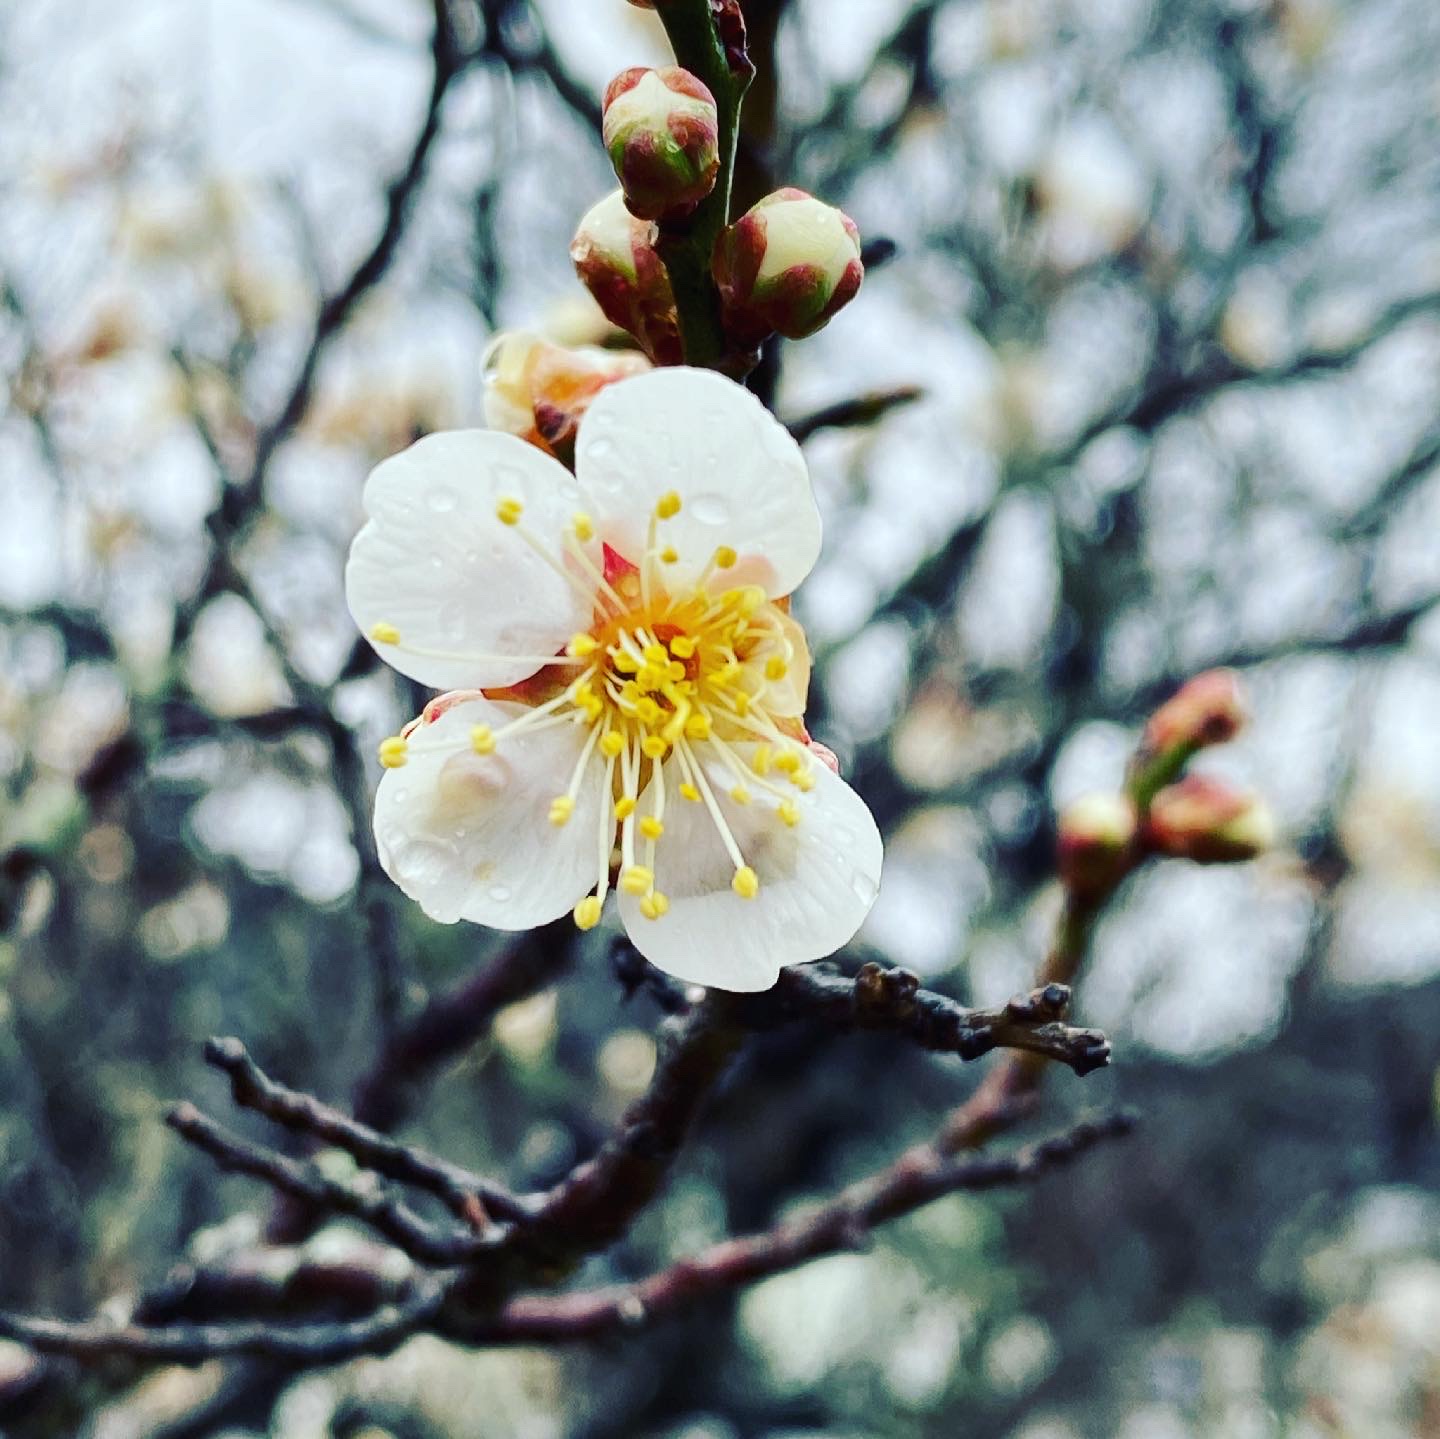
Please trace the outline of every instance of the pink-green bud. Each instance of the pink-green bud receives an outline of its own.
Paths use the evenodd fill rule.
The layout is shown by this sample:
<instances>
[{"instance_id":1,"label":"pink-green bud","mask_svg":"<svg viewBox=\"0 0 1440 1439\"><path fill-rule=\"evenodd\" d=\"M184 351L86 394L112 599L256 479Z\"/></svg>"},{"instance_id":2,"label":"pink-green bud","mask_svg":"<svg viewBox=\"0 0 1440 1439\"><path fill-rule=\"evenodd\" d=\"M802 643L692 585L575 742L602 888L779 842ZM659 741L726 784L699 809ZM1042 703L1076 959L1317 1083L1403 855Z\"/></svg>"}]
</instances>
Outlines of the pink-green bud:
<instances>
[{"instance_id":1,"label":"pink-green bud","mask_svg":"<svg viewBox=\"0 0 1440 1439\"><path fill-rule=\"evenodd\" d=\"M1160 756L1178 749L1193 752L1201 748L1230 741L1241 731L1247 717L1238 677L1233 670L1217 669L1200 674L1191 679L1150 717L1142 737L1141 753L1145 756Z\"/></svg>"},{"instance_id":2,"label":"pink-green bud","mask_svg":"<svg viewBox=\"0 0 1440 1439\"><path fill-rule=\"evenodd\" d=\"M1124 876L1130 864L1130 849L1136 835L1137 817L1134 805L1124 795L1099 793L1082 797L1066 808L1059 820L1058 849L1058 866L1060 877L1067 890L1079 898L1094 898L1108 893Z\"/></svg>"},{"instance_id":3,"label":"pink-green bud","mask_svg":"<svg viewBox=\"0 0 1440 1439\"><path fill-rule=\"evenodd\" d=\"M858 292L864 276L857 226L842 212L795 188L783 188L764 198L721 234L714 257L714 277L724 303L727 326L738 341L753 345L774 331L790 339L801 339L818 331Z\"/></svg>"},{"instance_id":4,"label":"pink-green bud","mask_svg":"<svg viewBox=\"0 0 1440 1439\"><path fill-rule=\"evenodd\" d=\"M604 98L603 141L622 186L626 204L634 215L647 220L681 220L713 191L719 167L719 116L712 93L699 79L682 68L673 66L657 70L637 67L622 72L610 84Z\"/></svg>"},{"instance_id":5,"label":"pink-green bud","mask_svg":"<svg viewBox=\"0 0 1440 1439\"><path fill-rule=\"evenodd\" d=\"M1161 790L1153 799L1148 812L1145 838L1149 846L1158 853L1208 863L1248 861L1271 847L1275 841L1274 819L1266 803L1253 793L1235 788L1226 781L1213 776L1193 775Z\"/></svg>"},{"instance_id":6,"label":"pink-green bud","mask_svg":"<svg viewBox=\"0 0 1440 1439\"><path fill-rule=\"evenodd\" d=\"M675 302L667 272L655 248L657 229L653 222L639 219L627 210L622 193L617 190L594 206L582 219L569 250L577 273L609 321L632 335L655 363L664 365L681 364L682 353Z\"/></svg>"}]
</instances>

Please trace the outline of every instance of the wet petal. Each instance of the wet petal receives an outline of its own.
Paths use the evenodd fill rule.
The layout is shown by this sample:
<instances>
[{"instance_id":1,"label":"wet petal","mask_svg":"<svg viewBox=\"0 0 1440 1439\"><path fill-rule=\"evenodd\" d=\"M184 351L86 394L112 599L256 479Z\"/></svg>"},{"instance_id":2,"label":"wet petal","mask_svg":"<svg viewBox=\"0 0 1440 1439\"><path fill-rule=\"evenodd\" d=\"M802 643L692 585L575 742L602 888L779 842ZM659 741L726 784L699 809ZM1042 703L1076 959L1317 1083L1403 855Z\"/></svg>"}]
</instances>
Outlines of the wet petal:
<instances>
[{"instance_id":1,"label":"wet petal","mask_svg":"<svg viewBox=\"0 0 1440 1439\"><path fill-rule=\"evenodd\" d=\"M375 467L365 485L364 504L369 519L352 544L345 587L352 616L388 664L435 688L498 687L518 682L537 671L537 658L557 653L576 630L590 624L590 604L523 541L519 532L497 519L496 505L504 497L521 501L523 526L560 556L560 534L580 506L574 481L559 463L511 435L474 430L434 433ZM375 641L390 626L399 642Z\"/></svg>"},{"instance_id":2,"label":"wet petal","mask_svg":"<svg viewBox=\"0 0 1440 1439\"><path fill-rule=\"evenodd\" d=\"M679 552L671 573L680 582L701 572L722 545L734 549L740 561L725 577L725 584L757 583L772 597L790 593L811 570L820 552L821 526L805 462L796 442L755 397L738 384L712 372L676 366L608 386L593 403L580 427L576 455L577 477L590 502L601 536L633 561L643 553L650 518L660 497L673 490L683 502L678 514L660 524L659 540Z\"/></svg>"},{"instance_id":3,"label":"wet petal","mask_svg":"<svg viewBox=\"0 0 1440 1439\"><path fill-rule=\"evenodd\" d=\"M492 754L476 754L470 740L475 725L488 725L493 731L530 712L523 706L480 699L457 704L411 734L407 763L384 774L376 798L375 833L384 871L434 919L448 923L462 918L508 931L541 925L566 913L595 882L597 841L604 775L603 761L590 756L569 822L558 829L547 820L551 801L566 790L588 733L580 724L558 725L501 738Z\"/></svg>"},{"instance_id":4,"label":"wet petal","mask_svg":"<svg viewBox=\"0 0 1440 1439\"><path fill-rule=\"evenodd\" d=\"M799 812L799 823L790 828L776 815L776 799L758 791L749 805L737 805L727 796L733 777L719 760L705 757L703 766L724 817L760 885L754 899L744 899L731 889L735 868L705 805L681 800L668 805L655 859L655 887L669 898L669 911L656 921L643 918L637 897L620 894L620 913L634 945L653 965L682 980L743 993L770 988L783 966L823 958L845 945L858 929L878 893L883 845L868 807L846 783L819 764L812 766L813 790L786 794ZM666 768L667 787L673 793L680 777L673 761ZM748 764L755 746L740 745L736 752ZM639 802L642 813L649 808L649 794Z\"/></svg>"}]
</instances>

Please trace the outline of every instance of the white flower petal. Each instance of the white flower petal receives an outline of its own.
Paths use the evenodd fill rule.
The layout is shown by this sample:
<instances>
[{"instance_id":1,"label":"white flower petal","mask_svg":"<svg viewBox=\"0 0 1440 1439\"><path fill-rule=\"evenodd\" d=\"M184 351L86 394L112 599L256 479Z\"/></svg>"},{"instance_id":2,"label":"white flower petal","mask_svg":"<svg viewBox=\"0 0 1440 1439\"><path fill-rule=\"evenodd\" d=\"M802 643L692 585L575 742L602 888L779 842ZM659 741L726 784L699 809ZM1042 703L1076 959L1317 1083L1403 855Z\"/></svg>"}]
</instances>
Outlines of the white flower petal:
<instances>
[{"instance_id":1,"label":"white flower petal","mask_svg":"<svg viewBox=\"0 0 1440 1439\"><path fill-rule=\"evenodd\" d=\"M810 571L820 553L821 525L805 462L797 443L753 395L736 383L710 371L673 366L608 386L594 401L580 427L576 455L576 474L590 501L601 537L636 564L643 552L649 519L660 496L674 490L683 501L680 514L660 524L660 543L674 546L681 559L666 572L682 582L702 570L720 545L734 548L742 562L725 576L725 583L758 583L774 598L792 592Z\"/></svg>"},{"instance_id":2,"label":"white flower petal","mask_svg":"<svg viewBox=\"0 0 1440 1439\"><path fill-rule=\"evenodd\" d=\"M582 505L574 481L562 465L514 436L477 430L435 433L381 463L368 478L363 497L369 520L353 542L346 570L347 599L354 619L368 638L377 623L396 628L400 644L375 644L382 657L402 673L436 688L495 687L516 683L537 671L536 656L555 655L575 631L590 624L591 609L580 593L496 517L497 501L511 496L524 504L522 523L559 558L562 529Z\"/></svg>"},{"instance_id":3,"label":"white flower petal","mask_svg":"<svg viewBox=\"0 0 1440 1439\"><path fill-rule=\"evenodd\" d=\"M801 814L798 827L786 827L775 814L776 800L752 786L752 803L739 807L727 797L734 776L716 759L703 765L724 816L761 885L755 898L743 899L730 888L735 869L705 805L674 798L680 775L674 761L666 766L667 791L672 797L665 811L665 833L655 852L655 887L670 900L668 913L653 922L642 917L638 899L622 892L619 898L622 919L634 945L652 964L682 980L738 992L760 991L774 984L783 966L820 959L843 947L860 927L878 892L883 846L872 816L856 792L822 765L812 765L813 790L789 794ZM746 762L756 747L742 744L735 749ZM638 805L641 813L649 812L649 792Z\"/></svg>"},{"instance_id":4,"label":"white flower petal","mask_svg":"<svg viewBox=\"0 0 1440 1439\"><path fill-rule=\"evenodd\" d=\"M547 821L551 801L566 790L587 734L580 725L554 726L501 739L493 754L478 756L469 743L473 726L484 723L495 730L528 712L525 706L481 700L457 704L411 735L408 763L383 775L376 798L375 833L384 871L433 918L447 924L462 918L503 930L529 929L565 914L595 882L604 772L604 762L592 754L569 822L559 829Z\"/></svg>"}]
</instances>

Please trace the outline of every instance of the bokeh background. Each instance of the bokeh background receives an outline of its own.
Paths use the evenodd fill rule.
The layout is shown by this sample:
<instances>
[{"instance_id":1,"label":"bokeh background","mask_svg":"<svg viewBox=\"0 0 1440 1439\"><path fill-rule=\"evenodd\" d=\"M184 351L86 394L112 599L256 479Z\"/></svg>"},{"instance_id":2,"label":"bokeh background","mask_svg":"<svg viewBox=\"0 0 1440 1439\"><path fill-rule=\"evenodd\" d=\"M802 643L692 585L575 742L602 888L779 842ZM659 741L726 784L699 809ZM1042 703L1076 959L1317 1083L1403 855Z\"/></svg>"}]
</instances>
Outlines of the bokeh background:
<instances>
[{"instance_id":1,"label":"bokeh background","mask_svg":"<svg viewBox=\"0 0 1440 1439\"><path fill-rule=\"evenodd\" d=\"M990 1003L1026 985L1054 918L1053 811L1082 792L1115 787L1140 720L1181 678L1215 663L1242 669L1256 716L1247 737L1206 762L1268 795L1284 838L1273 856L1241 868L1152 865L1130 882L1101 925L1077 1010L1116 1044L1112 1071L1050 1090L1050 1118L1119 1099L1143 1112L1143 1132L1021 1195L949 1198L840 1255L605 1349L470 1354L422 1338L389 1357L289 1380L239 1367L31 1379L24 1353L0 1347L0 1433L243 1439L929 1439L1431 1439L1440 1434L1440 742L1440 8L1413 0L745 0L762 75L748 113L741 192L794 182L840 204L895 253L822 337L772 353L758 379L788 422L854 396L916 385L922 398L868 426L819 430L806 444L828 531L825 559L796 602L818 652L813 724L875 809L889 841L885 882L864 941L949 994ZM503 952L500 936L431 925L361 864L374 746L415 700L355 647L340 578L366 469L425 430L479 422L482 356L494 332L519 325L572 341L595 331L565 254L576 218L608 185L593 114L611 73L664 55L653 18L619 0L456 0L470 59L447 84L421 174L409 175L432 92L431 5L421 0L8 0L0 26L0 748L0 1306L74 1316L158 1282L173 1263L253 1243L268 1197L189 1154L159 1122L167 1099L222 1100L198 1053L207 1033L237 1033L283 1078L344 1102L412 1017ZM929 1132L976 1075L885 1041L785 1034L754 1043L708 1115L664 1202L584 1279L628 1276L830 1190ZM657 1010L616 983L604 930L553 950L486 1030L394 1099L400 1132L522 1186L548 1181L592 1149L654 1064Z\"/></svg>"}]
</instances>

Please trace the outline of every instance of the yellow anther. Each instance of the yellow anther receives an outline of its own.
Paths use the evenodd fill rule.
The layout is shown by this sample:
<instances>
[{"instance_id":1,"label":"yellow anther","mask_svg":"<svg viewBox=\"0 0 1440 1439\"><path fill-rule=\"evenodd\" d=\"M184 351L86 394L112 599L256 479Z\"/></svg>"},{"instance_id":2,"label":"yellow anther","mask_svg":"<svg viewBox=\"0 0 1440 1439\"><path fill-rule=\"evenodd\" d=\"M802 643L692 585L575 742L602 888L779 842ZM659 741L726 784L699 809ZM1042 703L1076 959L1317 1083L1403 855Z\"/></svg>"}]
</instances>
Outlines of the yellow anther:
<instances>
[{"instance_id":1,"label":"yellow anther","mask_svg":"<svg viewBox=\"0 0 1440 1439\"><path fill-rule=\"evenodd\" d=\"M815 783L813 775L807 771L802 770L797 772L790 777L790 782L803 793L807 793L813 789Z\"/></svg>"},{"instance_id":2,"label":"yellow anther","mask_svg":"<svg viewBox=\"0 0 1440 1439\"><path fill-rule=\"evenodd\" d=\"M651 643L643 647L642 656L648 665L663 666L668 665L670 658L670 653L664 645L657 643Z\"/></svg>"},{"instance_id":3,"label":"yellow anther","mask_svg":"<svg viewBox=\"0 0 1440 1439\"><path fill-rule=\"evenodd\" d=\"M678 562L679 557L678 552L673 546L666 546L660 552L660 558L663 563L672 565Z\"/></svg>"},{"instance_id":4,"label":"yellow anther","mask_svg":"<svg viewBox=\"0 0 1440 1439\"><path fill-rule=\"evenodd\" d=\"M401 638L400 631L392 624L381 621L371 626L369 633L369 638L377 644L394 645L399 644Z\"/></svg>"},{"instance_id":5,"label":"yellow anther","mask_svg":"<svg viewBox=\"0 0 1440 1439\"><path fill-rule=\"evenodd\" d=\"M704 741L710 738L712 726L711 718L706 714L702 712L691 715L684 725L686 738L696 741Z\"/></svg>"},{"instance_id":6,"label":"yellow anther","mask_svg":"<svg viewBox=\"0 0 1440 1439\"><path fill-rule=\"evenodd\" d=\"M728 545L722 545L717 548L714 555L714 562L717 568L724 570L731 568L736 564L738 558L737 551Z\"/></svg>"},{"instance_id":7,"label":"yellow anther","mask_svg":"<svg viewBox=\"0 0 1440 1439\"><path fill-rule=\"evenodd\" d=\"M389 770L402 767L407 763L408 749L407 741L402 736L393 736L382 741L378 748L378 758L381 765Z\"/></svg>"},{"instance_id":8,"label":"yellow anther","mask_svg":"<svg viewBox=\"0 0 1440 1439\"><path fill-rule=\"evenodd\" d=\"M577 512L572 518L572 525L575 536L580 542L585 543L593 539L595 533L592 518L584 512Z\"/></svg>"},{"instance_id":9,"label":"yellow anther","mask_svg":"<svg viewBox=\"0 0 1440 1439\"><path fill-rule=\"evenodd\" d=\"M664 826L661 820L652 815L647 815L640 820L638 827L643 837L649 840L657 840L664 834Z\"/></svg>"},{"instance_id":10,"label":"yellow anther","mask_svg":"<svg viewBox=\"0 0 1440 1439\"><path fill-rule=\"evenodd\" d=\"M657 920L669 911L669 900L664 894L658 891L654 891L642 897L639 907L642 914L646 919Z\"/></svg>"},{"instance_id":11,"label":"yellow anther","mask_svg":"<svg viewBox=\"0 0 1440 1439\"><path fill-rule=\"evenodd\" d=\"M732 801L742 806L747 805L751 802L751 793L745 786L737 784L728 792Z\"/></svg>"},{"instance_id":12,"label":"yellow anther","mask_svg":"<svg viewBox=\"0 0 1440 1439\"><path fill-rule=\"evenodd\" d=\"M731 886L734 892L741 897L747 899L755 899L759 889L759 881L755 871L749 866L743 866L736 871L732 879Z\"/></svg>"},{"instance_id":13,"label":"yellow anther","mask_svg":"<svg viewBox=\"0 0 1440 1439\"><path fill-rule=\"evenodd\" d=\"M634 813L637 802L635 798L628 795L624 795L614 803L616 819L622 822L630 817Z\"/></svg>"},{"instance_id":14,"label":"yellow anther","mask_svg":"<svg viewBox=\"0 0 1440 1439\"><path fill-rule=\"evenodd\" d=\"M610 730L605 733L599 742L601 753L607 758L615 758L621 753L624 747L624 738L618 731Z\"/></svg>"},{"instance_id":15,"label":"yellow anther","mask_svg":"<svg viewBox=\"0 0 1440 1439\"><path fill-rule=\"evenodd\" d=\"M652 726L659 722L661 715L661 711L657 702L648 696L644 696L636 702L635 709L636 717L642 725Z\"/></svg>"},{"instance_id":16,"label":"yellow anther","mask_svg":"<svg viewBox=\"0 0 1440 1439\"><path fill-rule=\"evenodd\" d=\"M796 827L800 820L800 812L794 801L787 799L778 804L776 812L778 817L787 827Z\"/></svg>"},{"instance_id":17,"label":"yellow anther","mask_svg":"<svg viewBox=\"0 0 1440 1439\"><path fill-rule=\"evenodd\" d=\"M612 649L610 653L612 666L618 672L629 674L634 674L639 668L639 663L629 651L622 649Z\"/></svg>"},{"instance_id":18,"label":"yellow anther","mask_svg":"<svg viewBox=\"0 0 1440 1439\"><path fill-rule=\"evenodd\" d=\"M766 661L764 673L768 681L778 681L784 678L788 671L786 663L780 655L773 655Z\"/></svg>"},{"instance_id":19,"label":"yellow anther","mask_svg":"<svg viewBox=\"0 0 1440 1439\"><path fill-rule=\"evenodd\" d=\"M620 887L631 895L640 896L646 895L652 889L654 877L652 871L645 866L633 865L624 871L620 878Z\"/></svg>"},{"instance_id":20,"label":"yellow anther","mask_svg":"<svg viewBox=\"0 0 1440 1439\"><path fill-rule=\"evenodd\" d=\"M773 751L770 745L762 743L757 746L751 759L751 767L756 774L762 776L768 774L771 768L773 759Z\"/></svg>"},{"instance_id":21,"label":"yellow anther","mask_svg":"<svg viewBox=\"0 0 1440 1439\"><path fill-rule=\"evenodd\" d=\"M600 921L603 905L597 895L589 895L580 901L573 910L573 918L576 925L582 931L593 929Z\"/></svg>"},{"instance_id":22,"label":"yellow anther","mask_svg":"<svg viewBox=\"0 0 1440 1439\"><path fill-rule=\"evenodd\" d=\"M701 802L702 797L700 792L695 785L687 781L682 783L679 788L681 796L688 801L696 803Z\"/></svg>"},{"instance_id":23,"label":"yellow anther","mask_svg":"<svg viewBox=\"0 0 1440 1439\"><path fill-rule=\"evenodd\" d=\"M523 505L521 501L512 497L505 497L498 502L496 508L496 515L500 522L508 526L514 526L518 523L523 512Z\"/></svg>"},{"instance_id":24,"label":"yellow anther","mask_svg":"<svg viewBox=\"0 0 1440 1439\"><path fill-rule=\"evenodd\" d=\"M596 696L591 694L582 699L581 706L584 710L587 721L592 725L599 720L604 711L604 703Z\"/></svg>"},{"instance_id":25,"label":"yellow anther","mask_svg":"<svg viewBox=\"0 0 1440 1439\"><path fill-rule=\"evenodd\" d=\"M559 796L552 800L549 810L549 822L556 827L561 827L571 818L575 807L575 800L567 795Z\"/></svg>"},{"instance_id":26,"label":"yellow anther","mask_svg":"<svg viewBox=\"0 0 1440 1439\"><path fill-rule=\"evenodd\" d=\"M684 664L678 660L671 660L666 669L667 679L672 683L679 682L685 678L686 672Z\"/></svg>"},{"instance_id":27,"label":"yellow anther","mask_svg":"<svg viewBox=\"0 0 1440 1439\"><path fill-rule=\"evenodd\" d=\"M481 724L472 727L470 736L472 749L477 755L489 755L496 749L496 742L491 726Z\"/></svg>"},{"instance_id":28,"label":"yellow anther","mask_svg":"<svg viewBox=\"0 0 1440 1439\"><path fill-rule=\"evenodd\" d=\"M625 681L621 689L621 700L633 707L640 700L642 693L640 686L635 680Z\"/></svg>"},{"instance_id":29,"label":"yellow anther","mask_svg":"<svg viewBox=\"0 0 1440 1439\"><path fill-rule=\"evenodd\" d=\"M737 691L733 697L736 713L743 718L749 712L752 696L744 691Z\"/></svg>"},{"instance_id":30,"label":"yellow anther","mask_svg":"<svg viewBox=\"0 0 1440 1439\"><path fill-rule=\"evenodd\" d=\"M802 761L800 756L796 751L787 749L781 752L774 760L775 768L786 774L795 774L801 767Z\"/></svg>"},{"instance_id":31,"label":"yellow anther","mask_svg":"<svg viewBox=\"0 0 1440 1439\"><path fill-rule=\"evenodd\" d=\"M656 505L655 510L656 517L661 520L668 520L680 512L682 504L679 494L672 490L661 496Z\"/></svg>"},{"instance_id":32,"label":"yellow anther","mask_svg":"<svg viewBox=\"0 0 1440 1439\"><path fill-rule=\"evenodd\" d=\"M755 585L751 585L744 588L740 593L740 597L737 603L740 613L746 617L751 616L763 606L766 598L763 589Z\"/></svg>"},{"instance_id":33,"label":"yellow anther","mask_svg":"<svg viewBox=\"0 0 1440 1439\"><path fill-rule=\"evenodd\" d=\"M691 637L684 635L676 635L669 642L669 652L680 660L691 658L696 652L696 641Z\"/></svg>"},{"instance_id":34,"label":"yellow anther","mask_svg":"<svg viewBox=\"0 0 1440 1439\"><path fill-rule=\"evenodd\" d=\"M584 658L594 654L599 648L598 641L591 635L584 633L576 633L566 646L566 652L570 657Z\"/></svg>"},{"instance_id":35,"label":"yellow anther","mask_svg":"<svg viewBox=\"0 0 1440 1439\"><path fill-rule=\"evenodd\" d=\"M653 760L663 759L669 748L668 742L660 734L652 734L646 736L642 741L641 748L645 756Z\"/></svg>"}]
</instances>

